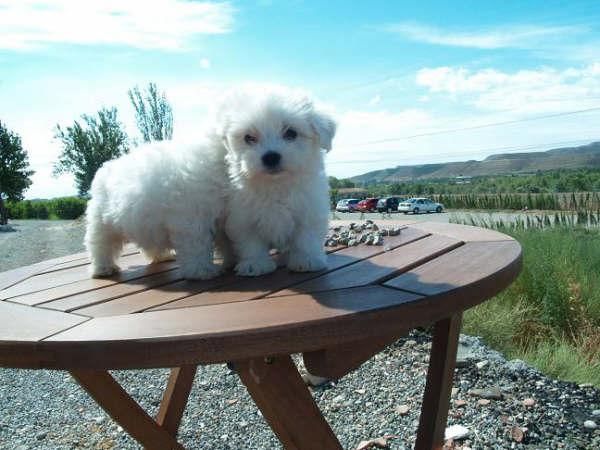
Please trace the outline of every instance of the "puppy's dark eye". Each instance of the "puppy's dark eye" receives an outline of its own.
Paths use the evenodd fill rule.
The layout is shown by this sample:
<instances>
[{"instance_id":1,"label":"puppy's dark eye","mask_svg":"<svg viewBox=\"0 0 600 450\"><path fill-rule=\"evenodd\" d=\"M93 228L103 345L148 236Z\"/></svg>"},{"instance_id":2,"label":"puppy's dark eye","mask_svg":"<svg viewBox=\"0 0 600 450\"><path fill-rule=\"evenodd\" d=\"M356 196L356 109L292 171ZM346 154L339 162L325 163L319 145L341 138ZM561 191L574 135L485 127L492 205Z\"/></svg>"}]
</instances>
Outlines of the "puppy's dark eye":
<instances>
[{"instance_id":1,"label":"puppy's dark eye","mask_svg":"<svg viewBox=\"0 0 600 450\"><path fill-rule=\"evenodd\" d=\"M284 139L290 141L295 140L297 136L297 133L294 129L290 128L289 128L284 132L283 137Z\"/></svg>"},{"instance_id":2,"label":"puppy's dark eye","mask_svg":"<svg viewBox=\"0 0 600 450\"><path fill-rule=\"evenodd\" d=\"M255 144L258 142L258 138L252 135L248 134L247 133L244 137L244 140L246 144L251 145Z\"/></svg>"}]
</instances>

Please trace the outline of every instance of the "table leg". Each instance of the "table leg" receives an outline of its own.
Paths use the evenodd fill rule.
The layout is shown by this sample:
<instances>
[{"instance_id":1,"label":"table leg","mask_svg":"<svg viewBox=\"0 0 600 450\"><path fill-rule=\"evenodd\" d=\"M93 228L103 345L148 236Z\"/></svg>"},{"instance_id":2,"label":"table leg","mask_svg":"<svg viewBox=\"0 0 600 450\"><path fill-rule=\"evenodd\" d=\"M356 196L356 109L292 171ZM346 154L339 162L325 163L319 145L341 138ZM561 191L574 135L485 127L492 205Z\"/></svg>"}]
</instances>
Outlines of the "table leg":
<instances>
[{"instance_id":1,"label":"table leg","mask_svg":"<svg viewBox=\"0 0 600 450\"><path fill-rule=\"evenodd\" d=\"M182 399L187 391L186 400L189 393L189 386L194 379L189 377L191 370L188 366L172 372L164 399L165 406L161 405L158 417L163 417L165 427L160 425L141 408L107 371L97 370L74 370L70 372L73 377L110 416L118 423L135 439L147 449L152 450L183 450L183 446L178 443L175 434L186 402ZM165 411L161 416L160 411ZM175 432L170 432L173 427Z\"/></svg>"},{"instance_id":2,"label":"table leg","mask_svg":"<svg viewBox=\"0 0 600 450\"><path fill-rule=\"evenodd\" d=\"M427 378L416 443L415 450L437 450L442 449L452 386L462 314L460 313L444 319L435 323Z\"/></svg>"},{"instance_id":3,"label":"table leg","mask_svg":"<svg viewBox=\"0 0 600 450\"><path fill-rule=\"evenodd\" d=\"M265 418L283 445L286 450L341 450L341 445L328 424L323 417L290 356L277 356L279 357L238 361L234 363L236 371Z\"/></svg>"},{"instance_id":4,"label":"table leg","mask_svg":"<svg viewBox=\"0 0 600 450\"><path fill-rule=\"evenodd\" d=\"M303 358L305 366L310 374L331 379L337 379L358 368L362 364L407 333L405 330L399 330L394 333L369 339L336 346L330 348L304 353Z\"/></svg>"},{"instance_id":5,"label":"table leg","mask_svg":"<svg viewBox=\"0 0 600 450\"><path fill-rule=\"evenodd\" d=\"M179 425L189 397L196 372L196 366L185 366L171 369L171 372L166 389L157 414L156 421L160 426L168 431L173 436L177 436Z\"/></svg>"}]
</instances>

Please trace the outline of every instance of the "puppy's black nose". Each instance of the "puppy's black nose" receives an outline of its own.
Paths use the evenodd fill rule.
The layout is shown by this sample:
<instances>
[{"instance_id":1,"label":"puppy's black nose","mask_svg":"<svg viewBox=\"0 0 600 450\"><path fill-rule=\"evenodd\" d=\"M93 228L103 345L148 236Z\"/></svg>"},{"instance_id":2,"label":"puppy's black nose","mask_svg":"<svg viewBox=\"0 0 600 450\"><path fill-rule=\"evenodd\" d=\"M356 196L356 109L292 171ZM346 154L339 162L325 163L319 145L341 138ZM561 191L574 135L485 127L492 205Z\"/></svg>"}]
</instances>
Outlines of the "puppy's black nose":
<instances>
[{"instance_id":1,"label":"puppy's black nose","mask_svg":"<svg viewBox=\"0 0 600 450\"><path fill-rule=\"evenodd\" d=\"M279 164L281 159L281 155L277 152L269 151L262 156L262 161L264 165L268 168L274 168Z\"/></svg>"}]
</instances>

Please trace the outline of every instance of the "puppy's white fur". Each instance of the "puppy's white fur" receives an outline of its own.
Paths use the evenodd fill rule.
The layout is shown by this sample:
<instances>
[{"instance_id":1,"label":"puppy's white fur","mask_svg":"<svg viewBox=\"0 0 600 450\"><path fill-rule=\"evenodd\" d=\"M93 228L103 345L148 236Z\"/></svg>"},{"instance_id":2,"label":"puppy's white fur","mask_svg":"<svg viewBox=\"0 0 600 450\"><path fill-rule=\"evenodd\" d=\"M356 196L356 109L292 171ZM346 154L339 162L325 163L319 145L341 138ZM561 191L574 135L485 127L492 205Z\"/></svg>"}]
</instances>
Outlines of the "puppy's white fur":
<instances>
[{"instance_id":1,"label":"puppy's white fur","mask_svg":"<svg viewBox=\"0 0 600 450\"><path fill-rule=\"evenodd\" d=\"M237 258L236 272L240 275L255 276L274 271L277 265L269 255L269 249L277 248L287 260L287 266L294 271L316 271L325 267L323 244L328 218L328 185L323 166L323 149L329 150L335 131L334 121L317 112L309 100L289 93L264 93L260 95L237 92L229 95L219 110L216 129L200 144L188 147L166 143L156 143L143 146L116 160L106 163L97 173L92 186L87 215L86 245L92 257L92 276L106 276L118 269L115 262L125 240L137 243L151 260L158 261L171 257L174 249L185 279L206 279L217 275L221 269L212 262L214 245L223 254L225 266L233 265ZM267 152L278 153L281 161L275 166L266 166L262 158ZM293 140L286 133L290 128L297 134ZM247 135L254 138L249 144Z\"/></svg>"},{"instance_id":2,"label":"puppy's white fur","mask_svg":"<svg viewBox=\"0 0 600 450\"><path fill-rule=\"evenodd\" d=\"M335 123L325 115L316 111L311 101L302 96L274 94L252 98L240 93L231 95L219 117L224 145L227 149L227 167L231 183L226 229L238 260L236 270L239 275L258 275L275 270L275 263L269 255L269 248L277 248L287 260L288 268L295 271L316 271L325 268L324 240L328 222L328 182L324 170L322 149L329 150L335 133ZM275 173L263 165L262 159L267 152L275 152L281 155L281 162ZM284 138L287 129L293 129L297 136L292 140ZM244 140L247 134L257 139L250 145Z\"/></svg>"},{"instance_id":3,"label":"puppy's white fur","mask_svg":"<svg viewBox=\"0 0 600 450\"><path fill-rule=\"evenodd\" d=\"M172 256L171 251L175 249L184 278L209 278L219 273L219 268L213 264L213 236L216 230L216 220L224 215L228 185L222 146L208 141L193 147L180 147L171 143L158 143L142 146L116 160L108 162L98 171L92 184L90 201L87 210L86 246L91 255L93 276L106 276L118 270L115 261L119 255L124 241L129 240L139 245L150 260L158 262Z\"/></svg>"}]
</instances>

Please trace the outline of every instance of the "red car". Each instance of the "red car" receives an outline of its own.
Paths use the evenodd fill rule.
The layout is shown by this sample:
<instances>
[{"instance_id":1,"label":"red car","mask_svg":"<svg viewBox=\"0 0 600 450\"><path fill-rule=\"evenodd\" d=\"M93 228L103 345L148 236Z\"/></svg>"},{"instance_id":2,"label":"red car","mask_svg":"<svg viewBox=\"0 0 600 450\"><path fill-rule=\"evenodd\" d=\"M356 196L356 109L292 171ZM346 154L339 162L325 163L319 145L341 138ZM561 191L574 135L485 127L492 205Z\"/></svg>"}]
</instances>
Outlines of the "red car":
<instances>
[{"instance_id":1,"label":"red car","mask_svg":"<svg viewBox=\"0 0 600 450\"><path fill-rule=\"evenodd\" d=\"M366 212L371 212L376 211L377 208L378 198L366 198L368 199L361 200L358 204L357 208L359 211Z\"/></svg>"}]
</instances>

